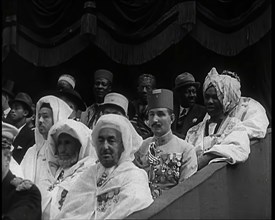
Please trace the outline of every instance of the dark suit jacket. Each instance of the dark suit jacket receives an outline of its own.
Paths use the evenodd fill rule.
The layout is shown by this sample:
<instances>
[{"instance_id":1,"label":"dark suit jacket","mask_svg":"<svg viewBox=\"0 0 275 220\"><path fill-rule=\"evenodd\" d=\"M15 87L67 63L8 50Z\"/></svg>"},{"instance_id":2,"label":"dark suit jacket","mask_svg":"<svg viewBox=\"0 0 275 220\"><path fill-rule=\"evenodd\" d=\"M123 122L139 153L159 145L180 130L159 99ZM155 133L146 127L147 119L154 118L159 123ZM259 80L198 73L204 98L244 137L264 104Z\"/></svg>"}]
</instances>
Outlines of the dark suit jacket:
<instances>
[{"instance_id":1,"label":"dark suit jacket","mask_svg":"<svg viewBox=\"0 0 275 220\"><path fill-rule=\"evenodd\" d=\"M34 130L32 129L26 124L20 131L18 135L16 137L13 143L14 149L12 153L13 156L19 165L20 164L25 154L28 149L29 148L35 144Z\"/></svg>"},{"instance_id":2,"label":"dark suit jacket","mask_svg":"<svg viewBox=\"0 0 275 220\"><path fill-rule=\"evenodd\" d=\"M206 109L204 106L197 104L195 104L189 111L182 121L181 125L180 126L179 121L180 107L176 108L175 113L175 120L172 125L172 130L174 134L183 139L185 139L187 132L190 128L202 121L206 113Z\"/></svg>"},{"instance_id":3,"label":"dark suit jacket","mask_svg":"<svg viewBox=\"0 0 275 220\"><path fill-rule=\"evenodd\" d=\"M39 190L36 185L32 185L30 189L26 190L18 191L14 190L17 188L12 184L11 185L10 181L16 177L9 171L7 175L2 182L2 220L10 220L8 219L17 220L41 220L41 195Z\"/></svg>"}]
</instances>

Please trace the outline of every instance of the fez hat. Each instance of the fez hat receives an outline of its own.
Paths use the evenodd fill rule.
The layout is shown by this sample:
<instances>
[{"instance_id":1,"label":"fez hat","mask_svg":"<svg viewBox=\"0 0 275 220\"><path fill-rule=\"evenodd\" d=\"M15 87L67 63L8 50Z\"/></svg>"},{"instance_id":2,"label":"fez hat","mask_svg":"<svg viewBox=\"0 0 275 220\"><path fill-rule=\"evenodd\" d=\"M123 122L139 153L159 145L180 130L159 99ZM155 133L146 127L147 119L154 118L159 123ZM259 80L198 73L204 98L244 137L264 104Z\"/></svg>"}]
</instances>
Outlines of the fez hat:
<instances>
[{"instance_id":1,"label":"fez hat","mask_svg":"<svg viewBox=\"0 0 275 220\"><path fill-rule=\"evenodd\" d=\"M62 81L66 81L68 83L72 86L72 89L76 88L75 87L76 82L74 77L68 74L64 74L60 76L58 80L58 83Z\"/></svg>"},{"instance_id":2,"label":"fez hat","mask_svg":"<svg viewBox=\"0 0 275 220\"><path fill-rule=\"evenodd\" d=\"M25 117L31 117L33 113L32 106L33 103L31 98L27 93L21 92L19 93L18 93L14 99L9 101L9 103L10 107L13 103L18 102L23 104L28 111L28 115Z\"/></svg>"},{"instance_id":3,"label":"fez hat","mask_svg":"<svg viewBox=\"0 0 275 220\"><path fill-rule=\"evenodd\" d=\"M187 72L185 72L181 74L176 77L175 82L175 89L189 85L192 85L196 87L197 88L199 88L200 84L200 82L195 82L195 79L193 75Z\"/></svg>"},{"instance_id":4,"label":"fez hat","mask_svg":"<svg viewBox=\"0 0 275 220\"><path fill-rule=\"evenodd\" d=\"M111 82L113 81L113 76L112 72L109 71L104 69L98 69L100 70L96 70L94 74L94 78L95 80L99 78L104 78Z\"/></svg>"},{"instance_id":5,"label":"fez hat","mask_svg":"<svg viewBox=\"0 0 275 220\"><path fill-rule=\"evenodd\" d=\"M14 81L10 80L6 80L4 84L2 86L2 92L4 92L8 94L11 98L14 98L13 90L14 88Z\"/></svg>"},{"instance_id":6,"label":"fez hat","mask_svg":"<svg viewBox=\"0 0 275 220\"><path fill-rule=\"evenodd\" d=\"M64 96L66 97L77 105L79 110L84 111L86 110L86 105L85 103L78 92L73 89L67 88L63 88L59 90L58 90L56 94L59 97Z\"/></svg>"},{"instance_id":7,"label":"fez hat","mask_svg":"<svg viewBox=\"0 0 275 220\"><path fill-rule=\"evenodd\" d=\"M19 129L18 129L14 126L8 123L2 121L2 137L5 137L9 139L14 140L14 139L19 132Z\"/></svg>"},{"instance_id":8,"label":"fez hat","mask_svg":"<svg viewBox=\"0 0 275 220\"><path fill-rule=\"evenodd\" d=\"M173 110L173 93L171 90L165 89L156 89L149 93L148 96L148 110L155 108L167 108L171 110Z\"/></svg>"},{"instance_id":9,"label":"fez hat","mask_svg":"<svg viewBox=\"0 0 275 220\"><path fill-rule=\"evenodd\" d=\"M110 105L112 106L113 105L119 107L125 115L126 116L128 112L128 103L129 103L127 98L121 94L113 92L112 93L108 93L104 98L104 101L100 106L102 109Z\"/></svg>"}]
</instances>

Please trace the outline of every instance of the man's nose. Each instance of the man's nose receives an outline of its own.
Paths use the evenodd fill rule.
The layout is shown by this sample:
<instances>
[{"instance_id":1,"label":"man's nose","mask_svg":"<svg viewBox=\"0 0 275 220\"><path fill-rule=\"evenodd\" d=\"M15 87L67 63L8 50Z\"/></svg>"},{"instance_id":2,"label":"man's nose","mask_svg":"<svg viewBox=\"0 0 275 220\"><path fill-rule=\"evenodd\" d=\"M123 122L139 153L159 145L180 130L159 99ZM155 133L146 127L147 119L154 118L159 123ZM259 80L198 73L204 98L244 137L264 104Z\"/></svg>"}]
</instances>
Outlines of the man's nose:
<instances>
[{"instance_id":1,"label":"man's nose","mask_svg":"<svg viewBox=\"0 0 275 220\"><path fill-rule=\"evenodd\" d=\"M59 153L63 153L65 150L65 148L63 144L59 144L58 147L58 149Z\"/></svg>"},{"instance_id":2,"label":"man's nose","mask_svg":"<svg viewBox=\"0 0 275 220\"><path fill-rule=\"evenodd\" d=\"M43 122L43 117L39 116L41 117L38 117L38 121L41 122Z\"/></svg>"},{"instance_id":3,"label":"man's nose","mask_svg":"<svg viewBox=\"0 0 275 220\"><path fill-rule=\"evenodd\" d=\"M106 140L105 139L103 146L104 149L108 149L109 147L108 141Z\"/></svg>"},{"instance_id":4,"label":"man's nose","mask_svg":"<svg viewBox=\"0 0 275 220\"><path fill-rule=\"evenodd\" d=\"M213 103L213 99L211 98L209 98L207 103L211 103L212 104Z\"/></svg>"},{"instance_id":5,"label":"man's nose","mask_svg":"<svg viewBox=\"0 0 275 220\"><path fill-rule=\"evenodd\" d=\"M159 117L156 115L153 116L153 121L156 122L158 122Z\"/></svg>"}]
</instances>

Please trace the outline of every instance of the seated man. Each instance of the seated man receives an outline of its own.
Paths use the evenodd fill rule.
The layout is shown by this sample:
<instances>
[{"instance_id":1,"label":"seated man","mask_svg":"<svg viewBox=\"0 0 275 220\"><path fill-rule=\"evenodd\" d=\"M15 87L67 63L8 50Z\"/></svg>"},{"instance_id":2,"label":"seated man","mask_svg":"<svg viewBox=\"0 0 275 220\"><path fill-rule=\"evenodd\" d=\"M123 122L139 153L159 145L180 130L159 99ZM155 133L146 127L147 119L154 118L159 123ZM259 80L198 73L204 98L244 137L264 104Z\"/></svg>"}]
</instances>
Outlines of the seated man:
<instances>
[{"instance_id":1,"label":"seated man","mask_svg":"<svg viewBox=\"0 0 275 220\"><path fill-rule=\"evenodd\" d=\"M172 130L174 134L183 139L185 139L186 134L189 129L190 128L195 125L202 121L206 113L205 107L196 103L197 95L197 91L200 86L200 82L196 82L192 74L188 73L189 72L184 72L176 77L175 82L175 89L176 99L179 103L175 108L175 120L172 125Z\"/></svg>"},{"instance_id":2,"label":"seated man","mask_svg":"<svg viewBox=\"0 0 275 220\"><path fill-rule=\"evenodd\" d=\"M128 117L128 103L129 103L127 98L121 94L113 92L110 93L109 93L104 97L104 101L103 103L99 105L99 110L95 121L97 121L101 115L110 114L117 114L122 115L126 117Z\"/></svg>"},{"instance_id":3,"label":"seated man","mask_svg":"<svg viewBox=\"0 0 275 220\"><path fill-rule=\"evenodd\" d=\"M58 90L61 89L65 88L70 89L74 89L75 87L76 81L74 77L72 75L68 74L62 74L59 78L57 84L57 88Z\"/></svg>"},{"instance_id":4,"label":"seated man","mask_svg":"<svg viewBox=\"0 0 275 220\"><path fill-rule=\"evenodd\" d=\"M138 135L129 120L124 116L112 114L101 115L93 130L92 135L93 146L95 147L99 160L97 164L92 166L81 175L75 183L73 188L69 191L60 214L55 219L123 219L132 213L148 207L153 201L148 184L148 178L145 171L137 167L133 164L134 154L142 142L142 138Z\"/></svg>"},{"instance_id":5,"label":"seated man","mask_svg":"<svg viewBox=\"0 0 275 220\"><path fill-rule=\"evenodd\" d=\"M80 121L86 125L92 130L95 123L97 114L99 110L98 109L100 104L103 103L105 95L112 91L113 74L111 71L104 69L99 69L94 72L93 77L92 86L93 84L93 90L95 101L92 105L88 106L85 112L82 112Z\"/></svg>"},{"instance_id":6,"label":"seated man","mask_svg":"<svg viewBox=\"0 0 275 220\"><path fill-rule=\"evenodd\" d=\"M20 164L22 168L23 172L25 178L30 180L34 182L40 188L40 181L41 177L45 176L46 174L42 172L44 166L47 166L46 161L46 153L48 145L48 135L49 131L54 124L60 120L66 119L72 114L72 110L67 103L60 99L54 96L48 95L50 96L43 96L37 103L36 107L37 111L36 118L35 123L36 121L35 134L35 145L29 148Z\"/></svg>"},{"instance_id":7,"label":"seated man","mask_svg":"<svg viewBox=\"0 0 275 220\"><path fill-rule=\"evenodd\" d=\"M139 150L135 155L136 157L135 164L140 167L145 169L147 171L152 195L154 199L161 195L163 190L169 189L193 175L197 170L197 159L194 147L192 145L172 134L171 125L174 121L173 106L173 92L166 89L158 89L153 91L148 97L149 124L154 134L155 135L144 140Z\"/></svg>"},{"instance_id":8,"label":"seated man","mask_svg":"<svg viewBox=\"0 0 275 220\"><path fill-rule=\"evenodd\" d=\"M97 158L96 153L92 145L91 134L91 130L85 125L72 119L68 119L57 122L50 131L49 138L49 149L46 156L48 166L46 167L47 171L47 176L42 177L40 186L42 197L42 215L43 219L55 219L55 217L60 211L67 193L70 191L70 187L77 179L81 173L96 162Z\"/></svg>"},{"instance_id":9,"label":"seated man","mask_svg":"<svg viewBox=\"0 0 275 220\"><path fill-rule=\"evenodd\" d=\"M76 90L68 88L62 88L58 90L54 95L66 102L71 108L73 111L69 118L73 119L77 121L80 121L81 114L86 110L86 105L79 93Z\"/></svg>"},{"instance_id":10,"label":"seated man","mask_svg":"<svg viewBox=\"0 0 275 220\"><path fill-rule=\"evenodd\" d=\"M186 137L186 141L194 145L197 152L199 169L203 168L205 166L210 162L226 161L231 164L234 164L239 162L243 162L247 159L250 152L250 143L247 131L238 118L229 116L228 114L236 105L239 101L241 96L240 89L240 84L238 80L232 77L225 75L219 75L215 68L212 68L206 77L203 87L204 102L206 107L207 113L202 122L189 129Z\"/></svg>"},{"instance_id":11,"label":"seated man","mask_svg":"<svg viewBox=\"0 0 275 220\"><path fill-rule=\"evenodd\" d=\"M264 108L259 102L249 97L241 97L239 101L236 106L229 113L230 116L235 117L241 120L243 125L246 129L250 139L255 138L264 138L266 134L268 125L269 125L269 121ZM224 75L228 75L235 78L240 82L240 78L238 77L236 73L226 70L225 70L221 73Z\"/></svg>"},{"instance_id":12,"label":"seated man","mask_svg":"<svg viewBox=\"0 0 275 220\"><path fill-rule=\"evenodd\" d=\"M30 96L26 93L21 92L16 95L15 99L10 101L9 103L11 108L10 115L11 123L20 130L19 131L19 132L15 139L13 143L14 150L13 151L13 156L17 163L20 164L25 154L29 148L33 146L35 142L34 131L28 126L27 122L27 118L32 116L33 112L32 111L32 100Z\"/></svg>"},{"instance_id":13,"label":"seated man","mask_svg":"<svg viewBox=\"0 0 275 220\"><path fill-rule=\"evenodd\" d=\"M17 177L10 171L11 151L11 145L14 138L18 133L18 129L12 125L2 122L2 220L11 220L9 219L18 220L41 220L41 195L39 189L31 182Z\"/></svg>"},{"instance_id":14,"label":"seated man","mask_svg":"<svg viewBox=\"0 0 275 220\"><path fill-rule=\"evenodd\" d=\"M153 75L149 74L143 74L138 77L137 95L138 95L137 99L134 100L130 102L129 109L129 116L130 120L137 131L142 137L144 139L145 139L154 135L153 134L149 126L148 113L148 104L147 99L148 93L149 93L153 92L151 91L156 88L156 79Z\"/></svg>"}]
</instances>

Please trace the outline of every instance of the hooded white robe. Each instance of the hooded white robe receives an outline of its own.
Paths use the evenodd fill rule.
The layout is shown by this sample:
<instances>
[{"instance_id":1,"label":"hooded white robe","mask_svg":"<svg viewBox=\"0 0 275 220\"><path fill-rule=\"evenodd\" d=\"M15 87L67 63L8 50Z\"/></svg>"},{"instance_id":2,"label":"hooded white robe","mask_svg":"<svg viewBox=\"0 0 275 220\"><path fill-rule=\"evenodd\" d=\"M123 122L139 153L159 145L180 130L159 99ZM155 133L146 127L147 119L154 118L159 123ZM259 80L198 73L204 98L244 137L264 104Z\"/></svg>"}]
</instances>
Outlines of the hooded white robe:
<instances>
[{"instance_id":1,"label":"hooded white robe","mask_svg":"<svg viewBox=\"0 0 275 220\"><path fill-rule=\"evenodd\" d=\"M149 187L147 175L145 171L135 166L132 162L134 158L134 154L140 146L142 142L142 138L137 133L128 119L123 116L111 114L107 114L100 117L92 133L93 143L96 139L101 128L111 126L112 128L116 127L121 132L124 149L117 165L107 169L103 166L100 162L92 166L79 177L69 192L60 213L55 219L123 219L132 213L147 207L153 202ZM103 173L107 173L107 176L105 180L102 184L97 186L97 184L101 178Z\"/></svg>"},{"instance_id":2,"label":"hooded white robe","mask_svg":"<svg viewBox=\"0 0 275 220\"><path fill-rule=\"evenodd\" d=\"M23 159L20 164L23 171L23 174L25 178L30 180L35 183L39 187L40 185L40 178L47 174L43 173L41 167L46 166L46 154L48 142L43 137L40 133L38 129L38 125L39 121L38 116L38 112L36 115L35 142L34 146L30 147L25 154ZM43 97L37 102L36 106L37 112L43 103L49 103L52 109L53 113L53 124L61 120L67 119L73 111L66 102L54 96L49 95Z\"/></svg>"}]
</instances>

